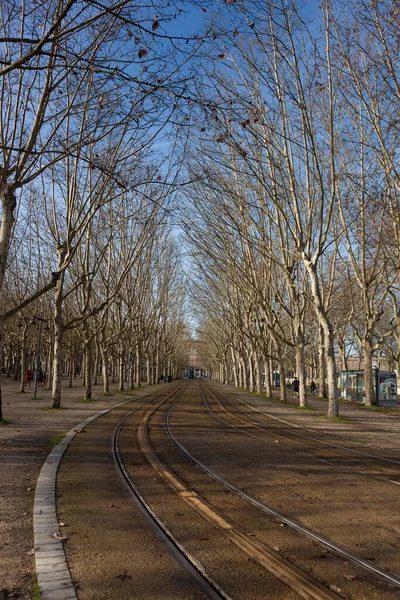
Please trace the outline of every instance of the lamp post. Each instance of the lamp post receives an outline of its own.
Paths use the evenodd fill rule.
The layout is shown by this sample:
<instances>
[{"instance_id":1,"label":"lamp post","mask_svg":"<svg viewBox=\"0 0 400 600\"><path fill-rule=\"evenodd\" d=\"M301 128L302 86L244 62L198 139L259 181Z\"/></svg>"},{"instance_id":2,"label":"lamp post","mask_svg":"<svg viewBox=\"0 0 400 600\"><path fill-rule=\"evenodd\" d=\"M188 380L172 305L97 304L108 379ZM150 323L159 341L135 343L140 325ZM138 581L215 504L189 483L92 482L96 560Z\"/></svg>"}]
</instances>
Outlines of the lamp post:
<instances>
[{"instance_id":1,"label":"lamp post","mask_svg":"<svg viewBox=\"0 0 400 600\"><path fill-rule=\"evenodd\" d=\"M43 317L38 317L34 315L31 320L31 324L35 325L37 321L39 321L38 334L37 348L36 357L35 376L34 381L34 391L33 398L36 399L37 395L38 373L39 368L40 352L40 343L42 328L42 324L46 322L46 330L48 327L47 320L42 318Z\"/></svg>"}]
</instances>

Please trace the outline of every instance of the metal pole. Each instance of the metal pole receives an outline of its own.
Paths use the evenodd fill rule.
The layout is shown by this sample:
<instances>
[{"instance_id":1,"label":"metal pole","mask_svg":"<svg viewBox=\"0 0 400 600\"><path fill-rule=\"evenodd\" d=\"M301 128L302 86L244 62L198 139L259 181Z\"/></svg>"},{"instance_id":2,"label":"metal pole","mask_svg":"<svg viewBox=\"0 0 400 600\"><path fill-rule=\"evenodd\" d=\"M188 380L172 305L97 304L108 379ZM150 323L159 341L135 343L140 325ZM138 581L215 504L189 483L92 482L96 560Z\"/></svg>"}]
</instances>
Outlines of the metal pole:
<instances>
[{"instance_id":1,"label":"metal pole","mask_svg":"<svg viewBox=\"0 0 400 600\"><path fill-rule=\"evenodd\" d=\"M35 376L34 383L34 393L33 397L35 400L37 395L38 373L39 368L40 348L40 343L42 327L42 319L40 318L39 320L38 337L37 347L36 360Z\"/></svg>"}]
</instances>

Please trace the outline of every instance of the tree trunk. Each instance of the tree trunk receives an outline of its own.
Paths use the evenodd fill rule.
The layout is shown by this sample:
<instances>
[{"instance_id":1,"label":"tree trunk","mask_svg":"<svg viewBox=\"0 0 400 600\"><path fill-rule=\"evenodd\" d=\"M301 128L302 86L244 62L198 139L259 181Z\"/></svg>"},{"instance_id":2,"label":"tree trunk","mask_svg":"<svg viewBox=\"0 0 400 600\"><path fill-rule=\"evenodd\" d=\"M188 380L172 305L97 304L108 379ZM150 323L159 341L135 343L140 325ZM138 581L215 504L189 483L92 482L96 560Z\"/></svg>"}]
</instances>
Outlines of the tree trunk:
<instances>
[{"instance_id":1,"label":"tree trunk","mask_svg":"<svg viewBox=\"0 0 400 600\"><path fill-rule=\"evenodd\" d=\"M106 349L102 346L101 348L102 362L103 387L103 392L106 396L110 393L109 386L109 375L108 371L109 369L108 358L108 354Z\"/></svg>"},{"instance_id":2,"label":"tree trunk","mask_svg":"<svg viewBox=\"0 0 400 600\"><path fill-rule=\"evenodd\" d=\"M120 349L120 353L118 359L118 376L119 382L118 387L119 391L124 391L124 361L123 350L121 346Z\"/></svg>"},{"instance_id":3,"label":"tree trunk","mask_svg":"<svg viewBox=\"0 0 400 600\"><path fill-rule=\"evenodd\" d=\"M54 315L54 335L53 358L53 371L52 394L52 408L61 408L61 372L62 364L61 359L63 336L64 331L63 322L63 293L64 273L62 273L58 282L57 283L55 292Z\"/></svg>"},{"instance_id":4,"label":"tree trunk","mask_svg":"<svg viewBox=\"0 0 400 600\"><path fill-rule=\"evenodd\" d=\"M234 384L237 389L239 386L238 373L237 368L237 364L235 352L232 346L231 349L231 353L233 369L234 380Z\"/></svg>"},{"instance_id":5,"label":"tree trunk","mask_svg":"<svg viewBox=\"0 0 400 600\"><path fill-rule=\"evenodd\" d=\"M20 392L23 393L25 392L25 377L27 369L26 360L26 347L27 331L27 327L25 323L24 327L22 340L21 357L21 375Z\"/></svg>"},{"instance_id":6,"label":"tree trunk","mask_svg":"<svg viewBox=\"0 0 400 600\"><path fill-rule=\"evenodd\" d=\"M74 355L72 350L70 349L69 367L69 382L68 387L71 388L72 388L73 377L74 369Z\"/></svg>"},{"instance_id":7,"label":"tree trunk","mask_svg":"<svg viewBox=\"0 0 400 600\"><path fill-rule=\"evenodd\" d=\"M87 327L85 326L84 329L84 336L85 358L85 399L88 400L92 399L92 339ZM88 323L85 321L85 325Z\"/></svg>"},{"instance_id":8,"label":"tree trunk","mask_svg":"<svg viewBox=\"0 0 400 600\"><path fill-rule=\"evenodd\" d=\"M98 385L98 375L99 355L100 355L99 350L98 344L96 341L96 348L94 364L93 379L93 385Z\"/></svg>"},{"instance_id":9,"label":"tree trunk","mask_svg":"<svg viewBox=\"0 0 400 600\"><path fill-rule=\"evenodd\" d=\"M141 357L139 349L139 346L136 351L136 384L139 389L141 386Z\"/></svg>"},{"instance_id":10,"label":"tree trunk","mask_svg":"<svg viewBox=\"0 0 400 600\"><path fill-rule=\"evenodd\" d=\"M320 325L323 328L327 366L328 390L328 397L329 403L328 416L332 418L338 417L339 413L339 409L337 387L337 378L334 347L334 339L333 328L323 305L316 267L312 262L303 257L304 263L310 278L311 287L315 311Z\"/></svg>"},{"instance_id":11,"label":"tree trunk","mask_svg":"<svg viewBox=\"0 0 400 600\"><path fill-rule=\"evenodd\" d=\"M304 344L300 344L296 346L296 370L299 381L299 404L302 408L307 406L306 385L305 366L304 351Z\"/></svg>"},{"instance_id":12,"label":"tree trunk","mask_svg":"<svg viewBox=\"0 0 400 600\"><path fill-rule=\"evenodd\" d=\"M147 383L149 386L152 382L150 362L150 359L149 354L146 354L146 369L147 379Z\"/></svg>"},{"instance_id":13,"label":"tree trunk","mask_svg":"<svg viewBox=\"0 0 400 600\"><path fill-rule=\"evenodd\" d=\"M262 392L262 376L261 363L259 355L256 352L254 355L255 364L256 378L256 389L257 393L261 394Z\"/></svg>"},{"instance_id":14,"label":"tree trunk","mask_svg":"<svg viewBox=\"0 0 400 600\"><path fill-rule=\"evenodd\" d=\"M254 364L253 357L252 353L250 353L248 359L249 382L249 387L250 391L254 393L255 391L255 385L254 368Z\"/></svg>"},{"instance_id":15,"label":"tree trunk","mask_svg":"<svg viewBox=\"0 0 400 600\"><path fill-rule=\"evenodd\" d=\"M271 383L271 379L270 370L271 372L270 365L270 360L266 359L264 363L265 377L265 391L266 397L270 397L272 396Z\"/></svg>"},{"instance_id":16,"label":"tree trunk","mask_svg":"<svg viewBox=\"0 0 400 600\"><path fill-rule=\"evenodd\" d=\"M375 394L374 387L374 376L372 368L372 361L373 353L369 339L365 337L362 341L361 345L363 353L364 382L365 400L366 406L371 406L376 404Z\"/></svg>"},{"instance_id":17,"label":"tree trunk","mask_svg":"<svg viewBox=\"0 0 400 600\"><path fill-rule=\"evenodd\" d=\"M326 366L325 345L325 341L324 330L322 326L319 326L319 344L318 348L319 364L318 379L319 377L319 395L322 397L327 397L328 393L326 383Z\"/></svg>"},{"instance_id":18,"label":"tree trunk","mask_svg":"<svg viewBox=\"0 0 400 600\"><path fill-rule=\"evenodd\" d=\"M286 376L285 372L284 363L280 350L278 350L278 367L280 378L280 400L283 402L287 402L286 383Z\"/></svg>"}]
</instances>

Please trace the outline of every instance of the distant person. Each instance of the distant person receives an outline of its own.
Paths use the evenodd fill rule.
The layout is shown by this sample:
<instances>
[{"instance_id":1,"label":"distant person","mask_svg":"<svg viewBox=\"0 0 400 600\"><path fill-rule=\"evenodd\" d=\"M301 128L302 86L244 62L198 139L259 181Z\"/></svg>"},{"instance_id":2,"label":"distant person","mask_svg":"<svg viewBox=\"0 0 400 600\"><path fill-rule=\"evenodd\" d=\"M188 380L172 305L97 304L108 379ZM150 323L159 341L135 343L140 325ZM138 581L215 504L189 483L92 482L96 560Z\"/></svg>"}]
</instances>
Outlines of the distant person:
<instances>
[{"instance_id":1,"label":"distant person","mask_svg":"<svg viewBox=\"0 0 400 600\"><path fill-rule=\"evenodd\" d=\"M299 396L299 381L296 376L292 384L292 388L294 392L295 396L295 398L298 398Z\"/></svg>"},{"instance_id":2,"label":"distant person","mask_svg":"<svg viewBox=\"0 0 400 600\"><path fill-rule=\"evenodd\" d=\"M310 391L313 395L316 392L317 388L317 387L314 381L312 381L310 385Z\"/></svg>"},{"instance_id":3,"label":"distant person","mask_svg":"<svg viewBox=\"0 0 400 600\"><path fill-rule=\"evenodd\" d=\"M43 386L44 378L43 368L42 370L41 366L38 371L38 384L39 386Z\"/></svg>"},{"instance_id":4,"label":"distant person","mask_svg":"<svg viewBox=\"0 0 400 600\"><path fill-rule=\"evenodd\" d=\"M29 387L30 387L31 382L33 379L33 371L32 373L31 369L28 369L26 373L26 377L25 380Z\"/></svg>"}]
</instances>

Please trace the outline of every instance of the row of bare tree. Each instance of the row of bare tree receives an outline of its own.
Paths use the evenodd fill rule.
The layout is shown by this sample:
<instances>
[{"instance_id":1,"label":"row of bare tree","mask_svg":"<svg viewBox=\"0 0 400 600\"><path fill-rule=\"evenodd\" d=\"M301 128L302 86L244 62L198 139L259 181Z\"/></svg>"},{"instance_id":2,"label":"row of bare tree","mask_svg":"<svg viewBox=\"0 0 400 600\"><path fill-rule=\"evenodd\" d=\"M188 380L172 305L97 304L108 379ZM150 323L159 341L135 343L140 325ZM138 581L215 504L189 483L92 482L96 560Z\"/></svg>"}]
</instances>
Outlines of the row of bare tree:
<instances>
[{"instance_id":1,"label":"row of bare tree","mask_svg":"<svg viewBox=\"0 0 400 600\"><path fill-rule=\"evenodd\" d=\"M170 25L183 12L171 3L153 2L148 5L130 0L105 0L97 3L84 0L50 0L45 2L5 0L0 7L0 190L1 212L0 243L0 348L10 354L18 344L24 375L29 318L34 313L49 325L48 352L51 357L49 370L54 408L60 406L63 356L79 343L84 348L86 396L91 397L92 349L97 348L101 356L106 394L110 353L118 357L121 373L126 363L135 363L138 382L142 356L151 363L155 380L164 362L176 366L182 335L182 281L176 247L168 230L172 194L179 180L179 164L174 162L173 141L163 143L167 153L160 152L160 134L165 131L172 136L172 127L190 72L190 63L203 43L200 37L171 36Z\"/></svg>"},{"instance_id":2,"label":"row of bare tree","mask_svg":"<svg viewBox=\"0 0 400 600\"><path fill-rule=\"evenodd\" d=\"M306 368L318 352L320 393L329 397L329 416L338 416L338 379L336 354L341 353L344 366L347 355L357 352L364 358L366 404L374 403L372 359L377 352L390 358L400 373L400 314L399 271L400 229L399 196L400 100L399 7L397 2L360 0L350 3L322 0L317 7L291 0L263 1L229 2L229 17L237 26L222 48L218 39L220 61L204 74L204 85L198 84L203 109L193 108L192 115L196 141L186 152L187 166L193 183L187 194L193 206L186 216L185 228L197 270L193 285L205 357L209 368L226 382L231 372L237 385L261 391L261 375L265 369L267 395L270 391L271 360L281 374L281 399L285 400L285 374L289 356L295 357L295 370L300 382L300 405L306 406ZM206 249L201 241L211 240Z\"/></svg>"}]
</instances>

